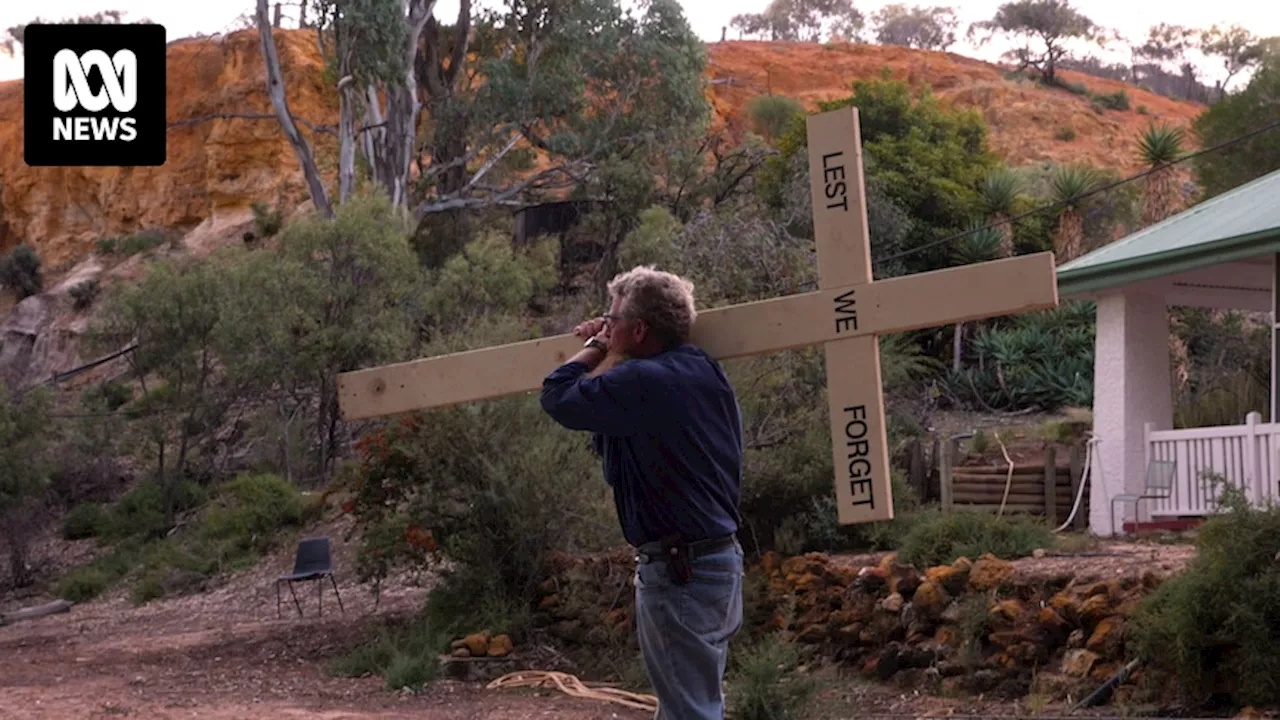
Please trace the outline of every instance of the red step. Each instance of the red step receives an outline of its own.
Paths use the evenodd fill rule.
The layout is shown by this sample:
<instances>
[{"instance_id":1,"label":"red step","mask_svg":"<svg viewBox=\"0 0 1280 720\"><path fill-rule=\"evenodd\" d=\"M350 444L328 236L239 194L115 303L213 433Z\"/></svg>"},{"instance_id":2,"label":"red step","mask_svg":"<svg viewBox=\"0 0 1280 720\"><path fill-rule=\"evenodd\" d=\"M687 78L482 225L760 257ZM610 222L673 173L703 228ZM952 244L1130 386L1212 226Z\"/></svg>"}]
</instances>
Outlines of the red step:
<instances>
[{"instance_id":1,"label":"red step","mask_svg":"<svg viewBox=\"0 0 1280 720\"><path fill-rule=\"evenodd\" d=\"M1158 520L1151 520L1138 523L1135 528L1135 523L1131 521L1124 521L1123 526L1123 532L1127 534L1133 534L1149 532L1180 532L1196 528L1205 521L1203 517L1182 517L1180 518L1166 518Z\"/></svg>"}]
</instances>

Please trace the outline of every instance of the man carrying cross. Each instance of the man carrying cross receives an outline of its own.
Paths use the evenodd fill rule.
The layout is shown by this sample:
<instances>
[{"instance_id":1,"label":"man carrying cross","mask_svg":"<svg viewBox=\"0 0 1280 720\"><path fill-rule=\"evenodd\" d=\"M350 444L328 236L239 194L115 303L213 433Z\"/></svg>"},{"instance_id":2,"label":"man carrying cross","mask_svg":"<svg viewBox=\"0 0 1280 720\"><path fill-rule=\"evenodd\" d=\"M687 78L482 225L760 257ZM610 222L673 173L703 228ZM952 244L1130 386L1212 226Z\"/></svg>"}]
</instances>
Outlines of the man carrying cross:
<instances>
[{"instance_id":1,"label":"man carrying cross","mask_svg":"<svg viewBox=\"0 0 1280 720\"><path fill-rule=\"evenodd\" d=\"M691 283L670 273L639 266L614 278L608 286L612 304L608 315L579 325L574 334L587 340L583 348L544 378L541 407L567 429L590 431L613 494L624 536L637 549L636 614L639 641L647 672L659 700L658 720L718 720L724 717L723 681L729 642L742 626L743 551L737 539L742 458L742 428L738 400L718 362L688 341L696 314Z\"/></svg>"}]
</instances>

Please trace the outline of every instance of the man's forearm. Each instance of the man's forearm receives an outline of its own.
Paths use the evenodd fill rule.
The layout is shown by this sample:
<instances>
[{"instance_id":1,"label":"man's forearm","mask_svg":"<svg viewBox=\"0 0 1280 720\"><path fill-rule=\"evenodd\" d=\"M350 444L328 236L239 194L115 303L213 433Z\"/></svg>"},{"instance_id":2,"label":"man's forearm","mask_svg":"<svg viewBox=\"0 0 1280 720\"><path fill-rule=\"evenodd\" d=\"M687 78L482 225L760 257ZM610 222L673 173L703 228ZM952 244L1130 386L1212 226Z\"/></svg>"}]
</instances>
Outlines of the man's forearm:
<instances>
[{"instance_id":1,"label":"man's forearm","mask_svg":"<svg viewBox=\"0 0 1280 720\"><path fill-rule=\"evenodd\" d=\"M587 366L588 372L593 371L601 365L606 356L606 352L594 347L585 347L564 363L580 362Z\"/></svg>"},{"instance_id":2,"label":"man's forearm","mask_svg":"<svg viewBox=\"0 0 1280 720\"><path fill-rule=\"evenodd\" d=\"M588 364L589 371L588 373L589 377L595 377L600 375L622 362L623 358L619 355L611 352L606 355L594 365Z\"/></svg>"}]
</instances>

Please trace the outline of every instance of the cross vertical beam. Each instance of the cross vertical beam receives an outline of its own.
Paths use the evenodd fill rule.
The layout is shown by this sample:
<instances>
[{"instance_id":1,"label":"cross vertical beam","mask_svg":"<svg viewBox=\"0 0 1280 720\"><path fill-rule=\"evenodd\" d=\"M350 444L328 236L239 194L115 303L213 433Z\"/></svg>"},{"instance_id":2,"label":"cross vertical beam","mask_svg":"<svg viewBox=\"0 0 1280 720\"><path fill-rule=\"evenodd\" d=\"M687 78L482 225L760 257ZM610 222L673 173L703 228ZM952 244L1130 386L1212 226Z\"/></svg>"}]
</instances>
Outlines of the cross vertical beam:
<instances>
[{"instance_id":1,"label":"cross vertical beam","mask_svg":"<svg viewBox=\"0 0 1280 720\"><path fill-rule=\"evenodd\" d=\"M850 524L889 520L894 516L883 399L878 336L868 335L824 343L824 349L838 523ZM820 290L873 282L859 124L856 108L850 107L807 117L807 127L812 211ZM857 331L856 288L837 300L834 323Z\"/></svg>"}]
</instances>

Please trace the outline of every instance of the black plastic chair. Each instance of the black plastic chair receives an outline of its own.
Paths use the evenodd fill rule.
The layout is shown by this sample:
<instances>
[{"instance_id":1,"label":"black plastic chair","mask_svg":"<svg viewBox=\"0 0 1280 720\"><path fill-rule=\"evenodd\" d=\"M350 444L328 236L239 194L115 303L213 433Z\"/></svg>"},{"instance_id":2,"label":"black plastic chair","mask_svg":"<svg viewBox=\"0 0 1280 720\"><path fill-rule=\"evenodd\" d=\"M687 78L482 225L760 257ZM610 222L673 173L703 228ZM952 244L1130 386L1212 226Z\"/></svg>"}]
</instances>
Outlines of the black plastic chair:
<instances>
[{"instance_id":1,"label":"black plastic chair","mask_svg":"<svg viewBox=\"0 0 1280 720\"><path fill-rule=\"evenodd\" d=\"M276 582L277 604L277 616L281 617L281 603L280 584L287 581L300 617L303 613L300 603L293 589L293 582L320 581L317 587L319 614L322 615L322 601L323 579L327 577L331 582L339 603L341 612L345 614L333 571L329 537L304 539L300 541L296 553L293 572L279 576Z\"/></svg>"}]
</instances>

